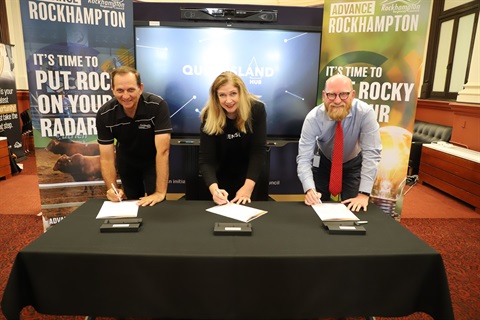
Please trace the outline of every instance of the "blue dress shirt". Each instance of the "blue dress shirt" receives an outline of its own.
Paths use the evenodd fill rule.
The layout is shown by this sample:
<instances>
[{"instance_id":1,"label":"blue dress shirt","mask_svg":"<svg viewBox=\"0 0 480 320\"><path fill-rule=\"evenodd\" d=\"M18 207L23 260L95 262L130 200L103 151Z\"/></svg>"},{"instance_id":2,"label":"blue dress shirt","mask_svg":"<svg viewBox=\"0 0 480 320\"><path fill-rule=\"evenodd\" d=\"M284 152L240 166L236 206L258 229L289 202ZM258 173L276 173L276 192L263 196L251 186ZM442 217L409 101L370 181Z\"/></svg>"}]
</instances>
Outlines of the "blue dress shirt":
<instances>
[{"instance_id":1,"label":"blue dress shirt","mask_svg":"<svg viewBox=\"0 0 480 320\"><path fill-rule=\"evenodd\" d=\"M354 99L350 112L345 119L341 120L344 133L344 148L343 161L344 163L354 158L362 151L362 157L361 178L359 190L370 193L372 189L381 157L382 143L380 138L379 127L374 110L370 105L358 99ZM304 192L315 188L312 169L315 147L317 145L324 156L331 160L333 148L336 121L332 120L327 113L323 103L313 108L307 115L304 121L300 138L297 159L297 173L303 187Z\"/></svg>"}]
</instances>

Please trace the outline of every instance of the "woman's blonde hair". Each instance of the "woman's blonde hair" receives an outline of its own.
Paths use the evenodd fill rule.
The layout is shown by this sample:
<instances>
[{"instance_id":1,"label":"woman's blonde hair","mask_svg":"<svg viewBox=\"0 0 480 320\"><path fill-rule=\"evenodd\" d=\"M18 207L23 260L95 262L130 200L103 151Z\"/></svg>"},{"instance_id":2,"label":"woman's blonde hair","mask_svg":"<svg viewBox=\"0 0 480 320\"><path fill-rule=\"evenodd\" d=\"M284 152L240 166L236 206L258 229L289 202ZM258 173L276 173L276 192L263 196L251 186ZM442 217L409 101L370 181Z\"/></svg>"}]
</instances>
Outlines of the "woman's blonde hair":
<instances>
[{"instance_id":1,"label":"woman's blonde hair","mask_svg":"<svg viewBox=\"0 0 480 320\"><path fill-rule=\"evenodd\" d=\"M215 135L222 134L226 123L226 114L219 101L217 92L219 88L229 83L238 89L239 93L239 98L236 121L235 125L240 132L246 133L248 128L251 132L251 106L253 101L258 100L257 96L249 93L244 83L240 77L234 73L229 71L226 71L217 76L210 88L208 101L204 108L202 109L200 117L202 123L205 121L203 129L204 132L210 135Z\"/></svg>"}]
</instances>

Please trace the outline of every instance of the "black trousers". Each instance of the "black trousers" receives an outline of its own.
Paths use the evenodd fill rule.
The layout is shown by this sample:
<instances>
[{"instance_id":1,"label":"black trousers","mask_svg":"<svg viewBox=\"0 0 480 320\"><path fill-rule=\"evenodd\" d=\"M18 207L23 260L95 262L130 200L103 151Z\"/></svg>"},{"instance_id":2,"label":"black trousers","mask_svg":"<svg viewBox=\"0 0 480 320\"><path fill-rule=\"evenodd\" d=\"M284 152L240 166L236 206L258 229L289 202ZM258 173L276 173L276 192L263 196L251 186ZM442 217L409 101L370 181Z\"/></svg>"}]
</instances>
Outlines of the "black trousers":
<instances>
[{"instance_id":1,"label":"black trousers","mask_svg":"<svg viewBox=\"0 0 480 320\"><path fill-rule=\"evenodd\" d=\"M361 152L359 155L347 162L343 163L342 178L342 186L341 199L344 200L358 196L361 174L362 156ZM318 168L313 167L313 174L316 190L322 194L321 201L329 201L330 199L329 185L331 165L331 161L322 154L320 154L320 163Z\"/></svg>"},{"instance_id":2,"label":"black trousers","mask_svg":"<svg viewBox=\"0 0 480 320\"><path fill-rule=\"evenodd\" d=\"M119 161L118 160L117 165L119 175L122 182L122 187L127 198L132 200L152 194L156 191L156 169L155 164L148 165L140 167L136 166L132 166Z\"/></svg>"}]
</instances>

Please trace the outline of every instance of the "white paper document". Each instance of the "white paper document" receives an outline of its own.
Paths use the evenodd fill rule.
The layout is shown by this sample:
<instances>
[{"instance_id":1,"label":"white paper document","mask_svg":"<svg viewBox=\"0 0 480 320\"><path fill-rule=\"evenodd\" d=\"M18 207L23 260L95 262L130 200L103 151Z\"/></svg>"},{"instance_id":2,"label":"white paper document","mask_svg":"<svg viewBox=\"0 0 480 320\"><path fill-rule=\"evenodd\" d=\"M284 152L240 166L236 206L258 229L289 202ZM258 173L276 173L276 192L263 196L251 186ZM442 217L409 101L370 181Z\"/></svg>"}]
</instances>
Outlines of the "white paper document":
<instances>
[{"instance_id":1,"label":"white paper document","mask_svg":"<svg viewBox=\"0 0 480 320\"><path fill-rule=\"evenodd\" d=\"M96 219L115 218L128 218L137 217L138 211L138 205L135 203L139 200L134 200L130 201L124 201L118 202L104 201L104 202L96 218Z\"/></svg>"},{"instance_id":2,"label":"white paper document","mask_svg":"<svg viewBox=\"0 0 480 320\"><path fill-rule=\"evenodd\" d=\"M233 203L228 203L230 204L220 205L206 209L206 211L231 218L237 220L244 222L249 222L258 217L268 212L267 211L246 206Z\"/></svg>"},{"instance_id":3,"label":"white paper document","mask_svg":"<svg viewBox=\"0 0 480 320\"><path fill-rule=\"evenodd\" d=\"M340 203L322 203L318 204L312 205L312 207L322 221L357 221L360 219L356 215L347 208L344 204Z\"/></svg>"}]
</instances>

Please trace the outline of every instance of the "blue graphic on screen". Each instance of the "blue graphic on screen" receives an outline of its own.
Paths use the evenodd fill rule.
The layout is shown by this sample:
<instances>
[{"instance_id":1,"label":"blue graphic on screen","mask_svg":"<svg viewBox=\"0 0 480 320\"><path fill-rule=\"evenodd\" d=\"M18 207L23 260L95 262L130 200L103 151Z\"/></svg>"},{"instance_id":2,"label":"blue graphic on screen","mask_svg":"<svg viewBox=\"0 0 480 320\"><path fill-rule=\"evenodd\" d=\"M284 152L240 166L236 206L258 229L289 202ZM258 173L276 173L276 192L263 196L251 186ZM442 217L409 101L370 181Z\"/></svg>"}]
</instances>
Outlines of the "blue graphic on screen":
<instances>
[{"instance_id":1,"label":"blue graphic on screen","mask_svg":"<svg viewBox=\"0 0 480 320\"><path fill-rule=\"evenodd\" d=\"M261 29L236 29L212 27L199 27L191 28L163 26L159 27L136 26L136 66L141 74L146 91L161 95L169 104L174 136L194 136L199 134L200 126L199 114L208 99L209 89L216 76L226 70L233 71L242 78L250 92L258 96L266 104L267 116L267 133L269 137L284 138L298 138L305 116L316 105L321 36L320 32L313 32Z\"/></svg>"}]
</instances>

